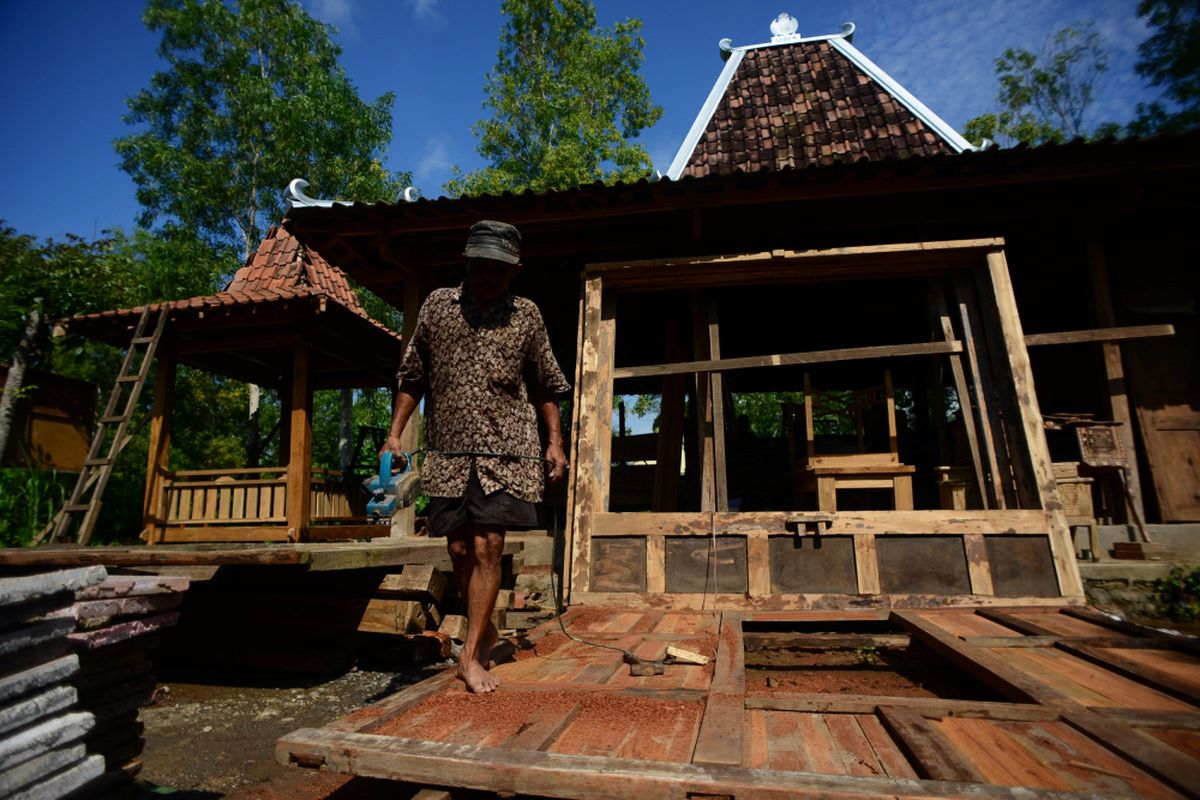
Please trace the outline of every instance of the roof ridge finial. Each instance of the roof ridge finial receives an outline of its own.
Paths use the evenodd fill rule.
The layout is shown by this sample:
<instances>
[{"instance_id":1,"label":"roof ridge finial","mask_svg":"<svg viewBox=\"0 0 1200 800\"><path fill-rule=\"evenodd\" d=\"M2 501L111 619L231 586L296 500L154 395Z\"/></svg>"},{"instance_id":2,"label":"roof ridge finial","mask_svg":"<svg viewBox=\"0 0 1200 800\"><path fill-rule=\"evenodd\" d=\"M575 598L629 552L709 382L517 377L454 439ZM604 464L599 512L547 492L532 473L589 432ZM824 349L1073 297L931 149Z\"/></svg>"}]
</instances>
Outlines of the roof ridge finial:
<instances>
[{"instance_id":1,"label":"roof ridge finial","mask_svg":"<svg viewBox=\"0 0 1200 800\"><path fill-rule=\"evenodd\" d=\"M796 41L802 38L798 31L798 21L787 12L782 12L770 23L770 28L772 35L771 43L782 43Z\"/></svg>"}]
</instances>

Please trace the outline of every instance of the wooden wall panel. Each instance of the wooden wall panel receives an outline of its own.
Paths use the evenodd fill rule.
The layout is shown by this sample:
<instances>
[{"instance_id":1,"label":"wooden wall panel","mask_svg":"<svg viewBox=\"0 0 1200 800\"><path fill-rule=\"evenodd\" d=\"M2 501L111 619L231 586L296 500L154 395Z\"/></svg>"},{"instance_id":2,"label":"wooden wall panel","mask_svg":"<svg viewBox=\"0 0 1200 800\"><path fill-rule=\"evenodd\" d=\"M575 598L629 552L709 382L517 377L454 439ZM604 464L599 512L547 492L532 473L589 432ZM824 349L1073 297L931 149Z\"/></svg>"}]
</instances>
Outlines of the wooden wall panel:
<instances>
[{"instance_id":1,"label":"wooden wall panel","mask_svg":"<svg viewBox=\"0 0 1200 800\"><path fill-rule=\"evenodd\" d=\"M697 593L701 592L742 593L748 591L747 559L746 539L742 537L716 537L713 567L710 571L710 553L714 552L714 540L704 537L666 537L665 588L668 593Z\"/></svg>"},{"instance_id":2,"label":"wooden wall panel","mask_svg":"<svg viewBox=\"0 0 1200 800\"><path fill-rule=\"evenodd\" d=\"M878 553L880 584L882 593L904 593L965 595L970 593L969 574L962 536L877 536L875 540Z\"/></svg>"},{"instance_id":3,"label":"wooden wall panel","mask_svg":"<svg viewBox=\"0 0 1200 800\"><path fill-rule=\"evenodd\" d=\"M639 592L646 591L646 539L642 537L615 537L594 540L592 544L590 586L595 591L628 592Z\"/></svg>"},{"instance_id":4,"label":"wooden wall panel","mask_svg":"<svg viewBox=\"0 0 1200 800\"><path fill-rule=\"evenodd\" d=\"M769 538L771 589L773 593L819 593L852 594L857 593L857 583L853 537L844 536L797 537L774 536Z\"/></svg>"},{"instance_id":5,"label":"wooden wall panel","mask_svg":"<svg viewBox=\"0 0 1200 800\"><path fill-rule=\"evenodd\" d=\"M1059 588L1048 538L1037 536L993 535L985 537L985 543L995 596L1007 597L1028 596L1059 596Z\"/></svg>"}]
</instances>

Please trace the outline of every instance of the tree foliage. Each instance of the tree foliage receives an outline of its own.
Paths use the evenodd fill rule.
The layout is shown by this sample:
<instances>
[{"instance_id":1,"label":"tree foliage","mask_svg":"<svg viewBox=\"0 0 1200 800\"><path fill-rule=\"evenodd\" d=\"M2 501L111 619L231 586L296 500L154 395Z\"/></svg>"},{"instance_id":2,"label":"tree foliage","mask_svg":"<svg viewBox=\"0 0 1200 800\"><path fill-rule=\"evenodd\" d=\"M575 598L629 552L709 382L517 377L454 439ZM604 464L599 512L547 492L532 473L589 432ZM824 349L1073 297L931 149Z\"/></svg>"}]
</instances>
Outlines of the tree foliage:
<instances>
[{"instance_id":1,"label":"tree foliage","mask_svg":"<svg viewBox=\"0 0 1200 800\"><path fill-rule=\"evenodd\" d=\"M1154 31L1139 47L1139 60L1135 68L1150 84L1164 89L1164 98L1148 104L1139 104L1137 117L1130 127L1131 132L1142 135L1154 133L1175 133L1200 125L1200 0L1142 0L1138 7L1138 13Z\"/></svg>"},{"instance_id":2,"label":"tree foliage","mask_svg":"<svg viewBox=\"0 0 1200 800\"><path fill-rule=\"evenodd\" d=\"M160 221L200 237L216 247L246 258L257 246L267 225L283 217L282 191L292 178L306 177L319 194L359 200L394 199L401 182L381 165L382 153L391 140L391 92L369 103L363 101L337 61L341 49L331 41L331 28L313 19L293 0L150 0L143 20L162 36L158 52L168 67L153 76L149 86L130 99L126 122L138 129L115 143L122 167L134 178L145 227Z\"/></svg>"},{"instance_id":3,"label":"tree foliage","mask_svg":"<svg viewBox=\"0 0 1200 800\"><path fill-rule=\"evenodd\" d=\"M643 58L640 20L626 19L608 28L598 27L591 0L504 0L501 8L507 19L496 66L486 77L484 107L493 114L472 127L480 141L477 150L490 165L466 175L457 170L445 189L453 196L513 191L562 189L599 180L611 183L649 177L653 167L645 148L631 141L660 118L662 110L651 102L649 90L639 72Z\"/></svg>"},{"instance_id":4,"label":"tree foliage","mask_svg":"<svg viewBox=\"0 0 1200 800\"><path fill-rule=\"evenodd\" d=\"M1086 135L1085 122L1086 113L1093 103L1097 80L1108 68L1108 55L1100 36L1089 22L1080 22L1056 32L1039 55L1023 48L1008 48L995 62L999 86L997 97L999 110L970 119L964 129L965 137L977 145L988 139L1007 145L1023 142L1037 144L1062 141ZM1101 134L1112 132L1112 126L1102 126Z\"/></svg>"}]
</instances>

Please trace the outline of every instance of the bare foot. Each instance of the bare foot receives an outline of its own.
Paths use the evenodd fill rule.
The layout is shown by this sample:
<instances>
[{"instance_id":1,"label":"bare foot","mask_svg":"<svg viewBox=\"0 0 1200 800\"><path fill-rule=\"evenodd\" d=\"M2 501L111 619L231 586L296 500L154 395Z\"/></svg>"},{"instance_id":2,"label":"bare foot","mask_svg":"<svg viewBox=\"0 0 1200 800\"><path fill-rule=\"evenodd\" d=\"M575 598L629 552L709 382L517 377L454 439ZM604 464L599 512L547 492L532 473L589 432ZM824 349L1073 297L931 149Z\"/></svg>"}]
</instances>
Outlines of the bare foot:
<instances>
[{"instance_id":1,"label":"bare foot","mask_svg":"<svg viewBox=\"0 0 1200 800\"><path fill-rule=\"evenodd\" d=\"M482 667L478 661L472 660L465 663L460 662L457 673L459 678L463 680L468 691L475 693L488 693L493 691L499 686L500 680Z\"/></svg>"}]
</instances>

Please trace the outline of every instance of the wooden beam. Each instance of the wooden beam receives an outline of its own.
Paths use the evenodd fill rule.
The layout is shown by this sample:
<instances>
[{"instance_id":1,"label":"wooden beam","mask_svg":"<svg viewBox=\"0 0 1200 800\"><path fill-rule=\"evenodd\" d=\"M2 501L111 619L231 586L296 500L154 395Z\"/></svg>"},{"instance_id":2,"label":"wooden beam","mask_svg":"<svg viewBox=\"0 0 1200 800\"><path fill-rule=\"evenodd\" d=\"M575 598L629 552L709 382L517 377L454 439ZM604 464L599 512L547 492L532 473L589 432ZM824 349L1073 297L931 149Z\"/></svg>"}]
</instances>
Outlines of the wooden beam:
<instances>
[{"instance_id":1,"label":"wooden beam","mask_svg":"<svg viewBox=\"0 0 1200 800\"><path fill-rule=\"evenodd\" d=\"M1175 327L1170 324L1112 327L1038 334L1026 334L1025 341L1027 347L1036 346L1092 343L1112 343L1125 340L1162 337L1175 335Z\"/></svg>"},{"instance_id":2,"label":"wooden beam","mask_svg":"<svg viewBox=\"0 0 1200 800\"><path fill-rule=\"evenodd\" d=\"M613 379L619 379L689 373L711 372L777 366L784 366L897 357L938 355L963 352L961 343L929 342L893 345L862 347L722 359L701 360L668 364L618 368L613 370Z\"/></svg>"},{"instance_id":3,"label":"wooden beam","mask_svg":"<svg viewBox=\"0 0 1200 800\"><path fill-rule=\"evenodd\" d=\"M1052 721L1060 717L1057 711L1037 705L988 701L944 699L933 697L893 697L850 695L825 693L782 695L777 692L768 697L752 697L746 699L745 708L809 713L839 713L874 714L881 706L910 709L923 716L965 718L1017 721Z\"/></svg>"},{"instance_id":4,"label":"wooden beam","mask_svg":"<svg viewBox=\"0 0 1200 800\"><path fill-rule=\"evenodd\" d=\"M979 413L977 422L983 441L983 452L987 460L987 470L992 496L992 505L1000 509L1008 508L1008 495L1011 485L1011 476L1006 468L1009 464L1002 428L1002 423L997 413L996 404L991 397L992 383L990 367L991 361L986 356L987 347L979 348L976 336L977 325L972 320L979 321L978 309L973 296L974 290L967 277L957 276L954 283L956 303L966 348L966 357ZM982 495L986 503L987 492L983 490Z\"/></svg>"},{"instance_id":5,"label":"wooden beam","mask_svg":"<svg viewBox=\"0 0 1200 800\"><path fill-rule=\"evenodd\" d=\"M147 474L143 510L143 539L149 544L160 542L167 515L166 502L166 472L169 468L174 406L174 388L177 362L171 341L165 335L158 348L155 378L155 391L149 430Z\"/></svg>"},{"instance_id":6,"label":"wooden beam","mask_svg":"<svg viewBox=\"0 0 1200 800\"><path fill-rule=\"evenodd\" d=\"M1127 457L1126 475L1129 498L1137 519L1145 520L1142 488L1133 428L1134 422L1130 407L1120 344L1116 341L1105 341L1102 345L1110 414L1113 420L1120 423L1117 430ZM1090 273L1097 320L1102 327L1115 326L1116 318L1112 297L1107 258L1099 236L1094 230L1085 230L1084 237Z\"/></svg>"},{"instance_id":7,"label":"wooden beam","mask_svg":"<svg viewBox=\"0 0 1200 800\"><path fill-rule=\"evenodd\" d=\"M1040 497L1040 505L1046 511L1050 527L1050 545L1061 595L1082 597L1084 593L1070 533L1059 496L1028 356L1004 251L995 249L987 254L987 267L1008 365L1013 379L1020 426L1028 451L1032 475Z\"/></svg>"},{"instance_id":8,"label":"wooden beam","mask_svg":"<svg viewBox=\"0 0 1200 800\"><path fill-rule=\"evenodd\" d=\"M704 512L716 511L714 419L713 387L708 375L697 373L694 377L696 402L695 416L697 448L699 453L697 468L700 490L699 511ZM692 291L693 353L711 359L710 342L706 321L707 316L702 294L697 291Z\"/></svg>"},{"instance_id":9,"label":"wooden beam","mask_svg":"<svg viewBox=\"0 0 1200 800\"><path fill-rule=\"evenodd\" d=\"M574 432L576 439L574 472L575 478L571 571L571 594L589 591L590 585L592 521L595 514L604 511L611 463L605 459L611 454L610 447L602 447L601 440L609 440L611 436L611 403L612 325L611 310L605 302L603 281L599 276L585 280L584 288L582 344L578 352L580 364L580 377L575 389L574 401L578 411L578 426Z\"/></svg>"},{"instance_id":10,"label":"wooden beam","mask_svg":"<svg viewBox=\"0 0 1200 800\"><path fill-rule=\"evenodd\" d=\"M573 575L572 565L575 548L577 481L579 469L575 467L568 470L563 546L560 593L554 600L556 604L567 601L571 594ZM576 353L571 411L571 422L566 454L569 464L578 465L581 461L579 448L581 419L580 412L580 400L585 313L585 294L581 287L577 305L577 322ZM550 534L557 535L557 531Z\"/></svg>"},{"instance_id":11,"label":"wooden beam","mask_svg":"<svg viewBox=\"0 0 1200 800\"><path fill-rule=\"evenodd\" d=\"M276 761L359 776L443 786L449 784L467 789L573 800L642 800L646 798L756 797L765 800L811 800L834 797L958 798L1050 800L1054 798L1078 798L1078 794L1029 788L865 776L838 775L632 759L552 753L316 729L299 729L276 741Z\"/></svg>"},{"instance_id":12,"label":"wooden beam","mask_svg":"<svg viewBox=\"0 0 1200 800\"><path fill-rule=\"evenodd\" d=\"M726 611L721 617L721 624L714 664L714 672L692 759L694 764L714 764L738 766L743 763L744 706L746 688L742 620L740 615Z\"/></svg>"},{"instance_id":13,"label":"wooden beam","mask_svg":"<svg viewBox=\"0 0 1200 800\"><path fill-rule=\"evenodd\" d=\"M911 708L880 705L878 712L879 718L921 776L934 780L984 783L985 779L968 759L941 733L922 716Z\"/></svg>"},{"instance_id":14,"label":"wooden beam","mask_svg":"<svg viewBox=\"0 0 1200 800\"><path fill-rule=\"evenodd\" d=\"M966 434L978 490L984 509L989 509L988 493L978 439L976 418L960 354L954 353L949 356L961 418ZM944 340L948 343L956 342L953 324L948 312L942 290L938 282L933 282L931 286L931 311L937 322Z\"/></svg>"},{"instance_id":15,"label":"wooden beam","mask_svg":"<svg viewBox=\"0 0 1200 800\"><path fill-rule=\"evenodd\" d=\"M822 525L824 535L877 535L898 534L921 535L1015 534L1047 536L1047 524L1044 510L991 511L970 510L858 511L833 513L772 511L707 513L703 512L618 512L596 513L591 520L592 536L627 536L650 535L691 536L726 535L763 536L804 534L807 526Z\"/></svg>"},{"instance_id":16,"label":"wooden beam","mask_svg":"<svg viewBox=\"0 0 1200 800\"><path fill-rule=\"evenodd\" d=\"M279 349L291 349L301 340L301 334L296 331L272 331L264 332L256 331L239 331L234 333L206 334L200 338L181 341L176 346L177 353L184 356L210 353L225 353L237 351L257 351Z\"/></svg>"},{"instance_id":17,"label":"wooden beam","mask_svg":"<svg viewBox=\"0 0 1200 800\"><path fill-rule=\"evenodd\" d=\"M726 424L725 391L721 372L711 372L709 376L709 387L712 415L712 430L714 454L713 468L715 488L715 510L719 512L729 511L726 460ZM716 297L710 293L707 304L707 336L709 358L717 360L721 359L720 330Z\"/></svg>"},{"instance_id":18,"label":"wooden beam","mask_svg":"<svg viewBox=\"0 0 1200 800\"><path fill-rule=\"evenodd\" d=\"M310 350L307 342L300 342L293 348L292 371L290 390L290 425L288 447L289 453L286 494L287 534L291 541L302 541L306 534L310 519L310 493L312 458L312 422L311 417L312 395L309 382L309 362Z\"/></svg>"}]
</instances>

